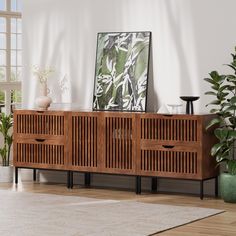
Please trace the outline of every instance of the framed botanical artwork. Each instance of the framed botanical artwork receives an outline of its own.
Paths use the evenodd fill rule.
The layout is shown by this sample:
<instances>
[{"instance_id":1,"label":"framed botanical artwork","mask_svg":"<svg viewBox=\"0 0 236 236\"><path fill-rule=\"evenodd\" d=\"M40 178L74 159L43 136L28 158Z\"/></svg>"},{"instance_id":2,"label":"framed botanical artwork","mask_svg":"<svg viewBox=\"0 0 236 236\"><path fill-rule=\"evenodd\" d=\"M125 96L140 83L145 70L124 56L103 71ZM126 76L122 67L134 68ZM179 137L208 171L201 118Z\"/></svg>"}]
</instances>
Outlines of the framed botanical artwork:
<instances>
[{"instance_id":1,"label":"framed botanical artwork","mask_svg":"<svg viewBox=\"0 0 236 236\"><path fill-rule=\"evenodd\" d=\"M97 46L94 89L93 98L93 110L139 111L146 111L147 85L148 77L149 61L151 38L151 32L108 32L104 33L98 33L97 40Z\"/></svg>"}]
</instances>

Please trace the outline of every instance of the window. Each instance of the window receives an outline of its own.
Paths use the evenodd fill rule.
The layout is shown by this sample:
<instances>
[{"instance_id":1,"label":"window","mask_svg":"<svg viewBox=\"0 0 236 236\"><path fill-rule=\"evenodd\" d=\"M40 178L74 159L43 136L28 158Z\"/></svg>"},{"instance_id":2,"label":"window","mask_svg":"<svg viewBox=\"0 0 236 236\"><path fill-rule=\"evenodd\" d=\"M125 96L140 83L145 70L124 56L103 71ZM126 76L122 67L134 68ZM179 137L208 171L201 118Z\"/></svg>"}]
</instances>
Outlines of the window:
<instances>
[{"instance_id":1,"label":"window","mask_svg":"<svg viewBox=\"0 0 236 236\"><path fill-rule=\"evenodd\" d=\"M9 113L14 106L21 103L21 82L22 60L22 35L21 8L22 0L0 0L0 111L5 111L3 112Z\"/></svg>"}]
</instances>

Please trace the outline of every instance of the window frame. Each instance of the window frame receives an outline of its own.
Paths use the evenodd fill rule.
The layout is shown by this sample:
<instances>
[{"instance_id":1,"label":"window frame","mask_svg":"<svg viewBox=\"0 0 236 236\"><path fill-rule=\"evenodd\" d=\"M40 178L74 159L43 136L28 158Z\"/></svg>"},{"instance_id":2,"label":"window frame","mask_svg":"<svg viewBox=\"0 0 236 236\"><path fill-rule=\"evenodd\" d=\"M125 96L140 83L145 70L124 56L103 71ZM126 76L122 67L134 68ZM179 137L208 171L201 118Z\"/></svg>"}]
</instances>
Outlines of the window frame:
<instances>
[{"instance_id":1,"label":"window frame","mask_svg":"<svg viewBox=\"0 0 236 236\"><path fill-rule=\"evenodd\" d=\"M5 112L10 115L11 109L11 98L12 90L21 90L21 81L11 81L11 33L12 35L11 28L11 19L14 18L18 19L22 19L22 13L20 12L11 11L11 0L6 0L6 9L7 10L3 11L0 10L0 17L4 17L6 20L6 70L6 80L4 81L0 81L0 85L1 91L5 92ZM22 31L21 34L22 36Z\"/></svg>"}]
</instances>

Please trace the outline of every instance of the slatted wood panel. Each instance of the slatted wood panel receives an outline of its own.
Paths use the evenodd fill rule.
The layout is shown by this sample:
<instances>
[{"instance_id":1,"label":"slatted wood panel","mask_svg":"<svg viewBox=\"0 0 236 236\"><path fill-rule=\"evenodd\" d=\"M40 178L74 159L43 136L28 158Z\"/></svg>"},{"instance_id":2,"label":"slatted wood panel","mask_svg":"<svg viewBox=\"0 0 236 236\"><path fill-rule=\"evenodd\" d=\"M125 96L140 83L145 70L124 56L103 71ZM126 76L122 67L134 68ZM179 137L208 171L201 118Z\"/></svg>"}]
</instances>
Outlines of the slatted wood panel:
<instances>
[{"instance_id":1,"label":"slatted wood panel","mask_svg":"<svg viewBox=\"0 0 236 236\"><path fill-rule=\"evenodd\" d=\"M98 163L98 119L97 117L83 116L72 116L72 166L95 167L97 167Z\"/></svg>"},{"instance_id":2,"label":"slatted wood panel","mask_svg":"<svg viewBox=\"0 0 236 236\"><path fill-rule=\"evenodd\" d=\"M186 151L158 150L142 150L141 153L141 170L144 171L148 171L157 172L160 176L162 172L166 173L183 174L191 174L195 175L197 174L199 169L197 157L197 152Z\"/></svg>"},{"instance_id":3,"label":"slatted wood panel","mask_svg":"<svg viewBox=\"0 0 236 236\"><path fill-rule=\"evenodd\" d=\"M17 143L16 145L16 149L15 151L17 152L16 159L17 163L37 164L50 165L63 165L65 164L64 145L43 144L22 143Z\"/></svg>"},{"instance_id":4,"label":"slatted wood panel","mask_svg":"<svg viewBox=\"0 0 236 236\"><path fill-rule=\"evenodd\" d=\"M141 139L159 140L186 141L190 141L194 142L198 141L197 130L197 120L180 119L162 118L141 118Z\"/></svg>"},{"instance_id":5,"label":"slatted wood panel","mask_svg":"<svg viewBox=\"0 0 236 236\"><path fill-rule=\"evenodd\" d=\"M131 170L133 167L133 159L132 150L133 146L132 141L132 118L118 117L105 117L105 168L112 168L122 170Z\"/></svg>"},{"instance_id":6,"label":"slatted wood panel","mask_svg":"<svg viewBox=\"0 0 236 236\"><path fill-rule=\"evenodd\" d=\"M53 135L64 135L64 116L62 115L55 115L49 114L51 115L33 113L35 114L18 114L16 117L16 122L14 119L14 122L18 123L16 124L17 130L15 131L19 134L32 134Z\"/></svg>"}]
</instances>

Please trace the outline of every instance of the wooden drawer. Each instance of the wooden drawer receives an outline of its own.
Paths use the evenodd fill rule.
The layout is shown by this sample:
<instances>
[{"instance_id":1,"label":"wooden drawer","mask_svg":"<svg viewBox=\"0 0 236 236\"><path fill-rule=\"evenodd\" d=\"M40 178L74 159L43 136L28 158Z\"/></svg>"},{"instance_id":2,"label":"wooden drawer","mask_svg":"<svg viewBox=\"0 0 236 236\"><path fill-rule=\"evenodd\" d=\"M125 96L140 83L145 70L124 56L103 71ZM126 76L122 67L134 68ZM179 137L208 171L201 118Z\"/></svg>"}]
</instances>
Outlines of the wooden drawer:
<instances>
[{"instance_id":1,"label":"wooden drawer","mask_svg":"<svg viewBox=\"0 0 236 236\"><path fill-rule=\"evenodd\" d=\"M67 165L66 151L63 139L59 140L51 139L44 140L40 139L32 139L19 139L14 142L14 165L17 166L33 167L49 169L62 169Z\"/></svg>"},{"instance_id":2,"label":"wooden drawer","mask_svg":"<svg viewBox=\"0 0 236 236\"><path fill-rule=\"evenodd\" d=\"M64 112L60 112L40 111L23 111L19 110L15 112L14 113L14 135L17 136L24 138L24 137L39 138L52 138L56 137L57 138L60 136L64 136L65 132L65 117Z\"/></svg>"},{"instance_id":3,"label":"wooden drawer","mask_svg":"<svg viewBox=\"0 0 236 236\"><path fill-rule=\"evenodd\" d=\"M179 115L171 116L173 115L146 114L140 115L140 124L141 140L151 140L162 141L166 142L167 141L171 141L176 143L181 142L200 142L200 137L199 130L200 126L197 117L193 116Z\"/></svg>"},{"instance_id":4,"label":"wooden drawer","mask_svg":"<svg viewBox=\"0 0 236 236\"><path fill-rule=\"evenodd\" d=\"M199 153L197 148L187 148L183 146L169 146L159 146L154 149L148 148L150 149L141 149L141 160L140 167L142 175L157 176L169 177L176 178L185 178L190 179L197 178L201 173L201 162Z\"/></svg>"}]
</instances>

